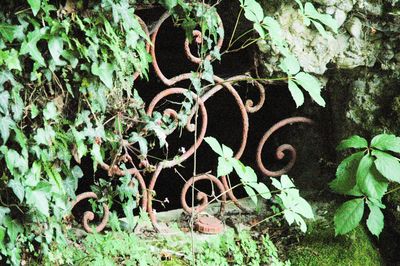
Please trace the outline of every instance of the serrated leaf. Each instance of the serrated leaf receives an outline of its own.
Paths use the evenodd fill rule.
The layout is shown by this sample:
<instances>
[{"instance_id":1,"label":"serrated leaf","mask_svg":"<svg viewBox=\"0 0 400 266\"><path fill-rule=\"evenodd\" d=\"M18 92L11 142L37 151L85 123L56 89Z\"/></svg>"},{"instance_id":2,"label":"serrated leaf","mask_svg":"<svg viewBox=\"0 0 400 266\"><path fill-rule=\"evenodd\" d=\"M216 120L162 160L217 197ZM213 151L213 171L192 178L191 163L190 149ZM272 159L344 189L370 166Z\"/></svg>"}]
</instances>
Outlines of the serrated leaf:
<instances>
[{"instance_id":1,"label":"serrated leaf","mask_svg":"<svg viewBox=\"0 0 400 266\"><path fill-rule=\"evenodd\" d=\"M226 159L222 157L218 157L217 175L218 177L227 175L231 173L233 169L233 167L229 160Z\"/></svg>"},{"instance_id":2,"label":"serrated leaf","mask_svg":"<svg viewBox=\"0 0 400 266\"><path fill-rule=\"evenodd\" d=\"M281 186L282 189L286 189L295 187L295 186L291 180L287 175L282 175L281 178L280 182Z\"/></svg>"},{"instance_id":3,"label":"serrated leaf","mask_svg":"<svg viewBox=\"0 0 400 266\"><path fill-rule=\"evenodd\" d=\"M371 147L379 149L383 151L394 151L392 152L400 153L400 137L396 137L395 135L387 134L381 134L374 137L371 142Z\"/></svg>"},{"instance_id":4,"label":"serrated leaf","mask_svg":"<svg viewBox=\"0 0 400 266\"><path fill-rule=\"evenodd\" d=\"M361 220L364 212L364 198L358 198L356 199L350 200L341 205L336 212L334 216L335 231L335 235L342 235L347 233L357 227Z\"/></svg>"},{"instance_id":5,"label":"serrated leaf","mask_svg":"<svg viewBox=\"0 0 400 266\"><path fill-rule=\"evenodd\" d=\"M233 157L233 153L232 149L223 144L222 143L222 147L223 157L226 158L231 158Z\"/></svg>"},{"instance_id":6,"label":"serrated leaf","mask_svg":"<svg viewBox=\"0 0 400 266\"><path fill-rule=\"evenodd\" d=\"M10 187L13 191L15 195L16 195L20 202L21 204L24 198L24 194L25 192L24 187L21 183L21 182L15 179L11 179L8 183L8 187Z\"/></svg>"},{"instance_id":7,"label":"serrated leaf","mask_svg":"<svg viewBox=\"0 0 400 266\"><path fill-rule=\"evenodd\" d=\"M244 188L248 196L249 196L256 206L257 206L258 200L257 196L254 190L249 186L245 185Z\"/></svg>"},{"instance_id":8,"label":"serrated leaf","mask_svg":"<svg viewBox=\"0 0 400 266\"><path fill-rule=\"evenodd\" d=\"M32 11L34 16L38 15L37 14L40 9L41 4L41 0L27 0L27 1L31 7Z\"/></svg>"},{"instance_id":9,"label":"serrated leaf","mask_svg":"<svg viewBox=\"0 0 400 266\"><path fill-rule=\"evenodd\" d=\"M249 187L250 186L257 191L258 194L265 199L270 199L271 197L271 193L268 187L263 183L248 183Z\"/></svg>"},{"instance_id":10,"label":"serrated leaf","mask_svg":"<svg viewBox=\"0 0 400 266\"><path fill-rule=\"evenodd\" d=\"M378 237L382 231L384 226L384 216L380 208L371 202L368 201L367 203L370 210L370 212L367 220L366 223L369 230L372 234Z\"/></svg>"},{"instance_id":11,"label":"serrated leaf","mask_svg":"<svg viewBox=\"0 0 400 266\"><path fill-rule=\"evenodd\" d=\"M329 183L330 188L336 192L339 193L348 195L349 191L356 185L356 175L359 163L364 154L361 151L357 153L353 154L343 160L339 165L336 171L336 178Z\"/></svg>"},{"instance_id":12,"label":"serrated leaf","mask_svg":"<svg viewBox=\"0 0 400 266\"><path fill-rule=\"evenodd\" d=\"M310 95L313 100L318 104L323 107L325 107L325 101L321 96L321 92L322 86L318 79L317 79L313 76L307 73L303 72L299 72L294 78L295 78L295 82L302 86Z\"/></svg>"},{"instance_id":13,"label":"serrated leaf","mask_svg":"<svg viewBox=\"0 0 400 266\"><path fill-rule=\"evenodd\" d=\"M353 135L353 136L341 141L339 145L336 148L336 150L340 151L346 149L352 148L359 149L363 149L368 147L368 143L367 140L357 135Z\"/></svg>"},{"instance_id":14,"label":"serrated leaf","mask_svg":"<svg viewBox=\"0 0 400 266\"><path fill-rule=\"evenodd\" d=\"M399 159L395 157L390 154L376 150L373 150L371 154L377 158L374 162L377 170L387 179L394 182L400 183L400 164Z\"/></svg>"},{"instance_id":15,"label":"serrated leaf","mask_svg":"<svg viewBox=\"0 0 400 266\"><path fill-rule=\"evenodd\" d=\"M221 156L224 156L222 148L218 141L213 137L205 137L204 140L212 149L214 152Z\"/></svg>"},{"instance_id":16,"label":"serrated leaf","mask_svg":"<svg viewBox=\"0 0 400 266\"><path fill-rule=\"evenodd\" d=\"M296 204L293 204L295 205L291 207L292 211L293 211L301 215L306 218L311 219L315 218L313 213L312 208L308 202L303 198L299 196L296 200Z\"/></svg>"},{"instance_id":17,"label":"serrated leaf","mask_svg":"<svg viewBox=\"0 0 400 266\"><path fill-rule=\"evenodd\" d=\"M297 108L302 105L303 105L304 101L304 96L302 92L295 82L294 82L291 80L289 80L288 83L288 88L290 92L292 97L296 104L296 108Z\"/></svg>"},{"instance_id":18,"label":"serrated leaf","mask_svg":"<svg viewBox=\"0 0 400 266\"><path fill-rule=\"evenodd\" d=\"M290 75L294 75L298 73L300 70L300 65L297 59L294 55L291 54L287 56L282 60L281 59L280 67L284 72Z\"/></svg>"},{"instance_id":19,"label":"serrated leaf","mask_svg":"<svg viewBox=\"0 0 400 266\"><path fill-rule=\"evenodd\" d=\"M383 178L381 174L377 171L374 165L372 165L369 170L366 176L361 177L363 178L357 179L357 184L361 191L370 198L374 198L380 200L383 196L387 190L389 183L388 181Z\"/></svg>"}]
</instances>

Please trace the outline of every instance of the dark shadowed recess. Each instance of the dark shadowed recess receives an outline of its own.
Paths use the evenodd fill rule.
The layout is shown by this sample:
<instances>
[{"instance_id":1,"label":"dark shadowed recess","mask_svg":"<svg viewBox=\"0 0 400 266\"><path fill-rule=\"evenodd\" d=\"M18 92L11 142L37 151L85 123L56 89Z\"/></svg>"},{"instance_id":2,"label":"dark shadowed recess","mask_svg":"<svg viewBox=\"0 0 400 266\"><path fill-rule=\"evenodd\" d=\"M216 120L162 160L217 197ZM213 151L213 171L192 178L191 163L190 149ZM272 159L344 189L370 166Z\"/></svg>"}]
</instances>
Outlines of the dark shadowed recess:
<instances>
[{"instance_id":1,"label":"dark shadowed recess","mask_svg":"<svg viewBox=\"0 0 400 266\"><path fill-rule=\"evenodd\" d=\"M252 167L256 170L255 156L258 143L264 134L274 123L295 114L296 108L285 84L266 85L266 100L262 109L254 114L249 114L249 120L250 124L248 142L244 153L241 159L243 163ZM208 124L206 136L212 136L236 151L239 147L241 141L242 123L239 109L232 96L225 90L221 90L206 102L208 117ZM165 76L169 78L184 73L195 71L197 66L189 61L184 54L184 32L180 29L175 27L169 18L161 27L157 40L156 49L159 65ZM157 200L164 201L167 197L169 202L163 207L160 203L154 202L154 208L158 211L180 208L180 195L185 179L192 177L194 170L194 157L192 156L179 167L163 170L159 177L155 188ZM247 73L254 73L254 61L255 47L250 47L239 52L223 56L221 62L214 62L214 73L223 78L228 78L235 75ZM265 165L273 169L279 169L288 161L278 162L274 157L275 149L278 145L291 142L281 136L289 136L287 130L298 131L289 135L300 139L303 131L309 130L301 125L281 129L266 143L263 154ZM135 87L143 99L148 105L156 94L168 88L158 79L151 66L148 80L139 80L135 82ZM216 176L217 157L204 141L196 154L196 173L210 172ZM184 146L186 150L193 144L194 134L183 130L181 135L179 131L167 137L169 145L168 150L169 159L179 153L179 149ZM218 9L225 26L225 46L231 34L239 7L230 1L223 1ZM86 177L80 181L78 192L88 191L95 178L108 178L105 172L98 170L94 176L89 158L82 166ZM258 91L249 84L243 83L235 87L244 101L249 98L258 103ZM163 9L140 10L138 14L149 26L162 15ZM165 158L166 149L160 149L156 147L149 154ZM210 190L210 183L196 183L196 188ZM245 197L244 191L239 187L234 193L239 197ZM252 26L242 21L239 29L243 31ZM189 87L189 82L182 82L174 87ZM231 176L232 185L237 184L237 177ZM170 97L170 101L182 99L178 97ZM165 104L157 109L162 112L166 106ZM267 180L261 173L257 171L262 180ZM145 180L149 183L151 176L146 176ZM200 118L198 123L199 129L202 122ZM191 202L189 195L186 201Z\"/></svg>"}]
</instances>

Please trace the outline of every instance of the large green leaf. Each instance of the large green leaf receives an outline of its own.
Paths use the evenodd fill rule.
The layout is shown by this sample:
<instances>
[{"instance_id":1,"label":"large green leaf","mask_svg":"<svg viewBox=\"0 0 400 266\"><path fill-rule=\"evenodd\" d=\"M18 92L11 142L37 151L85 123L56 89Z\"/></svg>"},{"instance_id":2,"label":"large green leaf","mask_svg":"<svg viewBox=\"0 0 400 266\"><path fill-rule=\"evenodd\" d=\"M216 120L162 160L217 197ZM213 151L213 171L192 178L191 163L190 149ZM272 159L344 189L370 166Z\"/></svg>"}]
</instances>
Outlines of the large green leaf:
<instances>
[{"instance_id":1,"label":"large green leaf","mask_svg":"<svg viewBox=\"0 0 400 266\"><path fill-rule=\"evenodd\" d=\"M291 54L287 56L282 60L281 59L280 67L284 72L290 75L294 75L298 73L300 70L300 65L297 59L294 55Z\"/></svg>"},{"instance_id":2,"label":"large green leaf","mask_svg":"<svg viewBox=\"0 0 400 266\"><path fill-rule=\"evenodd\" d=\"M48 45L48 47L51 55L57 65L63 65L66 63L59 59L63 51L63 40L60 38L62 37L53 37L49 40Z\"/></svg>"},{"instance_id":3,"label":"large green leaf","mask_svg":"<svg viewBox=\"0 0 400 266\"><path fill-rule=\"evenodd\" d=\"M315 8L312 3L308 2L306 2L304 8L304 14L309 17L315 19L319 20L322 23L332 29L333 32L336 33L338 32L338 25L336 20L332 18L333 17L328 14L322 14L318 12Z\"/></svg>"},{"instance_id":4,"label":"large green leaf","mask_svg":"<svg viewBox=\"0 0 400 266\"><path fill-rule=\"evenodd\" d=\"M301 106L304 102L304 96L302 92L295 82L294 82L291 80L289 80L288 83L288 88L290 92L292 97L296 104L296 108L297 107Z\"/></svg>"},{"instance_id":5,"label":"large green leaf","mask_svg":"<svg viewBox=\"0 0 400 266\"><path fill-rule=\"evenodd\" d=\"M18 52L14 49L11 49L9 55L9 56L5 61L6 64L9 70L15 69L21 71L23 71L22 70L18 56L19 56Z\"/></svg>"},{"instance_id":6,"label":"large green leaf","mask_svg":"<svg viewBox=\"0 0 400 266\"><path fill-rule=\"evenodd\" d=\"M389 183L388 181L383 178L381 174L377 171L374 165L372 165L366 175L360 176L357 180L357 184L361 191L366 195L371 198L374 198L380 200L383 196L387 190Z\"/></svg>"},{"instance_id":7,"label":"large green leaf","mask_svg":"<svg viewBox=\"0 0 400 266\"><path fill-rule=\"evenodd\" d=\"M24 186L21 183L21 182L15 179L11 179L8 184L8 188L9 186L13 191L15 195L16 195L20 202L21 203L23 201L25 192Z\"/></svg>"},{"instance_id":8,"label":"large green leaf","mask_svg":"<svg viewBox=\"0 0 400 266\"><path fill-rule=\"evenodd\" d=\"M307 73L303 72L299 72L294 78L295 78L295 82L302 86L310 95L313 100L318 104L321 106L325 107L325 101L321 96L321 92L322 86L318 79L317 79L313 76Z\"/></svg>"},{"instance_id":9,"label":"large green leaf","mask_svg":"<svg viewBox=\"0 0 400 266\"><path fill-rule=\"evenodd\" d=\"M338 151L351 148L360 149L366 148L368 147L368 143L367 140L357 135L354 135L344 140L342 140L336 148Z\"/></svg>"},{"instance_id":10,"label":"large green leaf","mask_svg":"<svg viewBox=\"0 0 400 266\"><path fill-rule=\"evenodd\" d=\"M267 186L263 183L248 183L249 187L250 186L257 191L258 194L265 199L270 199L271 197L271 193Z\"/></svg>"},{"instance_id":11,"label":"large green leaf","mask_svg":"<svg viewBox=\"0 0 400 266\"><path fill-rule=\"evenodd\" d=\"M0 23L0 33L4 40L8 40L6 41L11 42L15 39L15 33L17 29L17 27L16 26L5 23Z\"/></svg>"},{"instance_id":12,"label":"large green leaf","mask_svg":"<svg viewBox=\"0 0 400 266\"><path fill-rule=\"evenodd\" d=\"M27 0L29 4L30 5L34 16L36 16L39 10L40 10L41 0Z\"/></svg>"},{"instance_id":13,"label":"large green leaf","mask_svg":"<svg viewBox=\"0 0 400 266\"><path fill-rule=\"evenodd\" d=\"M350 200L341 205L334 215L335 235L340 235L345 234L357 227L361 220L364 212L364 198L358 198L356 199Z\"/></svg>"},{"instance_id":14,"label":"large green leaf","mask_svg":"<svg viewBox=\"0 0 400 266\"><path fill-rule=\"evenodd\" d=\"M10 135L10 129L13 124L14 126L14 121L8 116L4 116L6 117L0 117L0 134L4 145L6 143Z\"/></svg>"},{"instance_id":15,"label":"large green leaf","mask_svg":"<svg viewBox=\"0 0 400 266\"><path fill-rule=\"evenodd\" d=\"M247 19L253 22L260 22L264 19L264 15L263 10L261 6L257 1L253 0L245 0L244 3L244 9L245 13L244 14Z\"/></svg>"},{"instance_id":16,"label":"large green leaf","mask_svg":"<svg viewBox=\"0 0 400 266\"><path fill-rule=\"evenodd\" d=\"M35 30L28 33L27 37L24 41L21 46L20 54L29 54L32 58L35 61L40 65L44 67L46 66L45 60L44 59L41 53L38 49L37 46L37 42L41 39L42 39L46 32L47 28L43 27L45 28L39 29L35 29Z\"/></svg>"},{"instance_id":17,"label":"large green leaf","mask_svg":"<svg viewBox=\"0 0 400 266\"><path fill-rule=\"evenodd\" d=\"M48 200L46 196L46 192L45 192L41 190L27 190L26 194L27 202L30 205L34 207L41 213L47 217L49 216L49 205Z\"/></svg>"},{"instance_id":18,"label":"large green leaf","mask_svg":"<svg viewBox=\"0 0 400 266\"><path fill-rule=\"evenodd\" d=\"M377 158L374 163L375 163L376 169L386 178L390 181L394 181L395 182L400 183L400 164L399 159L398 159L390 154L376 150L374 150L371 154Z\"/></svg>"},{"instance_id":19,"label":"large green leaf","mask_svg":"<svg viewBox=\"0 0 400 266\"><path fill-rule=\"evenodd\" d=\"M361 159L364 155L362 151L351 155L343 160L339 165L336 171L336 178L329 183L330 188L336 192L343 194L348 194L351 190L356 184L356 177L357 169Z\"/></svg>"},{"instance_id":20,"label":"large green leaf","mask_svg":"<svg viewBox=\"0 0 400 266\"><path fill-rule=\"evenodd\" d=\"M381 134L374 137L371 142L371 147L379 149L383 151L392 151L398 153L400 153L400 137L396 137L395 135L389 134Z\"/></svg>"},{"instance_id":21,"label":"large green leaf","mask_svg":"<svg viewBox=\"0 0 400 266\"><path fill-rule=\"evenodd\" d=\"M368 201L367 203L370 210L370 213L366 222L368 228L370 232L374 235L378 237L382 231L384 226L384 216L380 208L372 202Z\"/></svg>"}]
</instances>

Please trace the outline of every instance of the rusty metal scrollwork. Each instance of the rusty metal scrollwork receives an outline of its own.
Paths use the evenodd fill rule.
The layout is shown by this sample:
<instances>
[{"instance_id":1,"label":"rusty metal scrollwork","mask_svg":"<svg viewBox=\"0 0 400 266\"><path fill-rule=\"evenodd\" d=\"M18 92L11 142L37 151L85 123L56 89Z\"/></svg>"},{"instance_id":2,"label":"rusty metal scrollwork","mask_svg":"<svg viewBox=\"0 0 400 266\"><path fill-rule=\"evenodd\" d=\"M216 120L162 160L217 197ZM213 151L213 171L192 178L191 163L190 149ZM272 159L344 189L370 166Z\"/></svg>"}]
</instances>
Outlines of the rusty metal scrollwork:
<instances>
[{"instance_id":1,"label":"rusty metal scrollwork","mask_svg":"<svg viewBox=\"0 0 400 266\"><path fill-rule=\"evenodd\" d=\"M151 116L155 108L160 101L171 95L178 94L184 95L190 93L196 103L188 116L186 128L189 132L193 132L195 127L191 122L197 113L197 107L201 118L201 124L195 143L181 155L172 159L158 162L147 186L140 171L135 167L123 170L116 165L111 166L102 162L101 167L111 175L123 176L127 172L137 179L141 188L141 207L147 211L155 229L158 229L156 215L152 206L155 185L160 174L165 169L174 167L190 158L202 143L206 133L208 118L206 104L207 100L223 89L228 91L233 98L240 112L242 131L240 145L234 156L236 159L240 159L247 145L249 126L249 114L257 112L264 106L266 96L264 86L247 75L240 75L225 79L215 76L213 77L215 84L207 86L203 94L199 96L187 89L176 86L179 82L190 79L193 74L189 72L168 78L164 75L157 61L156 48L158 31L164 23L171 15L166 11L152 29L151 46L148 42L146 47L151 54L153 67L157 76L168 88L157 94L149 104L147 110L147 115ZM198 214L206 209L209 204L208 195L203 192L197 192L197 199L201 205L190 207L186 201L186 195L189 189L197 182L207 180L217 187L220 193L220 199L221 205L220 212L223 213L225 203L229 197L241 210L248 210L243 206L241 206L235 196L226 176L222 176L220 179L210 174L202 174L192 177L186 181L181 193L181 203L185 212ZM296 151L294 147L288 144L283 144L276 149L276 157L280 160L285 157L285 152L289 152L291 156L289 163L282 169L277 171L269 171L262 162L262 151L267 140L277 130L286 125L294 123L302 123L313 124L312 120L304 117L291 117L277 123L266 132L258 145L256 157L257 164L261 172L268 176L275 176L283 174L290 170L296 161ZM259 94L257 104L251 100L243 101L234 86L238 82L250 82ZM188 39L184 44L184 51L189 61L198 64L202 64L202 60L191 53ZM96 231L101 231L107 223L109 212L107 205L103 205L104 211L104 216L100 224L96 227ZM97 195L92 192L87 192L79 195L73 203L73 207L80 201L87 198L97 199ZM163 111L164 115L173 119L173 123L177 124L178 117L177 111L168 108ZM86 231L91 232L88 222L94 218L92 212L86 212L83 219L83 225ZM204 41L200 31L194 30L193 35L195 42L199 45ZM139 18L140 23L144 31L149 34L146 24ZM216 47L221 48L223 43L223 38L219 37ZM170 134L177 128L176 124L166 135ZM222 21L219 17L219 27L223 30ZM137 72L133 75L135 80L141 73ZM211 55L207 55L205 59L212 60Z\"/></svg>"}]
</instances>

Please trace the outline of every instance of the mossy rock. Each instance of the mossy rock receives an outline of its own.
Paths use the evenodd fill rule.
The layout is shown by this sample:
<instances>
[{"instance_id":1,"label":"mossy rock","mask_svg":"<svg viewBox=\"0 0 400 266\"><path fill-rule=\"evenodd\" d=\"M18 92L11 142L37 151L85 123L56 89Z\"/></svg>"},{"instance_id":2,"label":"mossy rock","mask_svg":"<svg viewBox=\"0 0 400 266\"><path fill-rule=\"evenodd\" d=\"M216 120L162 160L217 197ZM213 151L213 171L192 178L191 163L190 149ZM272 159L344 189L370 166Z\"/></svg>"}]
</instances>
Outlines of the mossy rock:
<instances>
[{"instance_id":1,"label":"mossy rock","mask_svg":"<svg viewBox=\"0 0 400 266\"><path fill-rule=\"evenodd\" d=\"M297 247L289 251L288 256L292 264L301 266L305 265L309 266L352 265L350 266L365 265L371 266L380 265L386 265L378 250L370 239L366 230L361 226L360 226L347 235L335 237L333 228L325 222L317 221L310 225L309 231Z\"/></svg>"},{"instance_id":2,"label":"mossy rock","mask_svg":"<svg viewBox=\"0 0 400 266\"><path fill-rule=\"evenodd\" d=\"M387 198L385 203L387 207L386 214L387 212L387 221L389 226L398 234L400 234L400 190L395 191L395 192L388 194ZM389 188L389 190L394 188L397 186L395 185L394 185Z\"/></svg>"}]
</instances>

